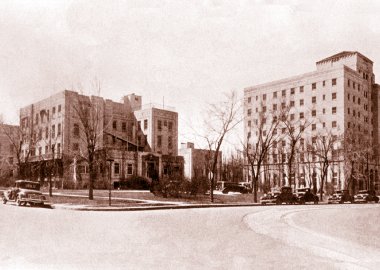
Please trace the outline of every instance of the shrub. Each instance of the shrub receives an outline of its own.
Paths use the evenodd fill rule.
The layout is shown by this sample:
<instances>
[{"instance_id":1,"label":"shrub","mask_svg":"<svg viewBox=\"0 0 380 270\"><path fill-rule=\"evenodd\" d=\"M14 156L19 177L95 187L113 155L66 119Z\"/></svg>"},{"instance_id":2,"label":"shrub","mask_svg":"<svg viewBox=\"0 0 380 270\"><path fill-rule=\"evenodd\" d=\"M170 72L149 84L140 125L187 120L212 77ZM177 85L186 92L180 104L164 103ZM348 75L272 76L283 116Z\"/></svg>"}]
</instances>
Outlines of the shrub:
<instances>
[{"instance_id":1,"label":"shrub","mask_svg":"<svg viewBox=\"0 0 380 270\"><path fill-rule=\"evenodd\" d=\"M134 176L130 177L125 180L119 182L119 188L122 189L126 189L145 190L149 190L151 186L151 181L148 179L143 177L137 176Z\"/></svg>"}]
</instances>

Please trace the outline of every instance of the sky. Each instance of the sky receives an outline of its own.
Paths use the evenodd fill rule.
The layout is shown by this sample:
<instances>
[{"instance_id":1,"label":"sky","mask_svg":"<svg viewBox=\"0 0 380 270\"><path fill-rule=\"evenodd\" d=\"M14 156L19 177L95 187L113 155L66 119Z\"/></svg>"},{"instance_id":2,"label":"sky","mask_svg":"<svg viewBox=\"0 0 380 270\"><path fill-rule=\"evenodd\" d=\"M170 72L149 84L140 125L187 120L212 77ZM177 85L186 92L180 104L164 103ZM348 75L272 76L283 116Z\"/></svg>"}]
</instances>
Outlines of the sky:
<instances>
[{"instance_id":1,"label":"sky","mask_svg":"<svg viewBox=\"0 0 380 270\"><path fill-rule=\"evenodd\" d=\"M223 98L223 93L236 89L242 97L243 88L315 70L315 62L342 51L359 51L374 62L374 74L380 77L380 1L351 0L339 1L295 1L234 0L228 1L207 0L203 1L146 1L142 0L132 1L47 1L10 1L2 0L0 6L0 113L6 123L18 124L18 109L63 90L83 88L91 93L91 82L97 79L101 84L101 96L119 102L122 96L133 93L143 96L143 103L159 103L174 107L179 114L179 143L196 140L194 133L200 133L202 119L207 119L204 110L207 105ZM242 134L242 130L238 130L237 134Z\"/></svg>"}]
</instances>

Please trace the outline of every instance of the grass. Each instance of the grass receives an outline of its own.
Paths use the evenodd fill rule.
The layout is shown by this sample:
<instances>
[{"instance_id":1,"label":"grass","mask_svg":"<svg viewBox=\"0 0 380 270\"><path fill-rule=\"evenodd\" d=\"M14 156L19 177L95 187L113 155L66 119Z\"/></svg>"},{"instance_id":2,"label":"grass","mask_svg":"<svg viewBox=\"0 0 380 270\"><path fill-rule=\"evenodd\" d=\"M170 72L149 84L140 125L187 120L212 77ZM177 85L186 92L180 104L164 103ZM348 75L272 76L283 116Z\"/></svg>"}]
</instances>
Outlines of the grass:
<instances>
[{"instance_id":1,"label":"grass","mask_svg":"<svg viewBox=\"0 0 380 270\"><path fill-rule=\"evenodd\" d=\"M111 190L111 204L114 206L132 206L161 205L165 204L166 205L171 202L178 203L205 204L211 204L209 195L201 195L193 196L184 194L180 197L170 197L165 198L161 196L156 196L148 191ZM53 196L48 198L49 202L53 204L68 204L79 205L102 206L108 206L109 202L108 198L109 194L109 190L94 190L94 200L88 200L88 190L53 190ZM218 192L214 195L214 203L224 204L231 203L254 203L253 194L231 194L225 195ZM42 191L46 193L49 191L44 188ZM152 202L139 201L141 200L147 200ZM258 197L260 197L259 193Z\"/></svg>"}]
</instances>

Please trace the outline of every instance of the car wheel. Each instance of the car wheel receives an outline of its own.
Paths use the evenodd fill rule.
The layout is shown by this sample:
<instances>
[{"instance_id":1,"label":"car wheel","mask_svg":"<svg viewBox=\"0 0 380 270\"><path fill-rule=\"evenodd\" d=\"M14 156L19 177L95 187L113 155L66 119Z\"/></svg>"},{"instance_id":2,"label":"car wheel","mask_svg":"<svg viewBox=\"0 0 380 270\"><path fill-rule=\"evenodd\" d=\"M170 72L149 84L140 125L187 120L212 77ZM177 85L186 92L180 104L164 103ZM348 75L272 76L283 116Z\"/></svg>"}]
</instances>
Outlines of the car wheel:
<instances>
[{"instance_id":1,"label":"car wheel","mask_svg":"<svg viewBox=\"0 0 380 270\"><path fill-rule=\"evenodd\" d=\"M21 207L22 203L19 197L17 197L16 202L19 207L20 205Z\"/></svg>"},{"instance_id":2,"label":"car wheel","mask_svg":"<svg viewBox=\"0 0 380 270\"><path fill-rule=\"evenodd\" d=\"M265 205L267 204L263 202L260 204Z\"/></svg>"},{"instance_id":3,"label":"car wheel","mask_svg":"<svg viewBox=\"0 0 380 270\"><path fill-rule=\"evenodd\" d=\"M280 199L276 201L277 206L278 205L281 205L282 203L282 201Z\"/></svg>"},{"instance_id":4,"label":"car wheel","mask_svg":"<svg viewBox=\"0 0 380 270\"><path fill-rule=\"evenodd\" d=\"M7 199L4 197L3 198L3 204L6 204L7 203Z\"/></svg>"}]
</instances>

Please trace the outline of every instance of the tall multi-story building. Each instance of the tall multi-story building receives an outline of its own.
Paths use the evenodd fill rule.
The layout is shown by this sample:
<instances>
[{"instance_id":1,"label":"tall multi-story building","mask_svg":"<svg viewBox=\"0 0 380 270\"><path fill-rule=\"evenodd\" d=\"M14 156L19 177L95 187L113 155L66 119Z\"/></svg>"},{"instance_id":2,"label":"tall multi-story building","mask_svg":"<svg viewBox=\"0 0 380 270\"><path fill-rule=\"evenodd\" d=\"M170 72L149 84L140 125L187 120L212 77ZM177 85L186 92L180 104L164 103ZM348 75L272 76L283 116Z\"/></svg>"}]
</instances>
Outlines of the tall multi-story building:
<instances>
[{"instance_id":1,"label":"tall multi-story building","mask_svg":"<svg viewBox=\"0 0 380 270\"><path fill-rule=\"evenodd\" d=\"M103 161L99 166L100 175L105 178L109 177L103 167L108 166L105 161L112 160L111 178L113 182L117 182L130 176L135 175L147 177L162 176L175 170L181 171L184 162L176 155L178 119L177 113L171 110L159 110L152 108L142 109L142 97L134 94L123 97L122 102L116 102L96 96L90 96L82 95L74 91L65 90L50 97L20 109L20 125L24 135L22 150L22 155L29 158L25 170L35 177L45 178L49 172L45 169L54 165L60 184L65 178L65 181L79 181L88 177L88 167L85 160L88 146L86 132L91 132L96 135L95 140L96 151ZM152 139L161 136L161 140L167 142L164 146L158 144ZM89 126L85 127L83 117L90 118ZM144 128L140 128L140 121L144 121ZM159 120L163 121L160 129L158 125Z\"/></svg>"},{"instance_id":2,"label":"tall multi-story building","mask_svg":"<svg viewBox=\"0 0 380 270\"><path fill-rule=\"evenodd\" d=\"M378 166L379 142L380 138L379 129L380 122L379 113L379 85L375 84L375 76L373 72L373 61L356 51L345 51L321 60L317 62L315 71L251 87L244 88L245 137L247 146L252 149L260 136L258 132L265 137L266 129L274 120L278 120L276 113L282 110L287 110L287 121L296 128L303 129L296 148L297 153L294 159L294 180L295 187L307 185L320 177L321 173L321 158L311 153L311 160L306 159L308 145L314 145L316 136L330 134L336 139L329 157L329 168L327 174L327 180L335 189L348 187L353 182L357 183L356 189L373 188L379 189ZM269 178L272 187L289 183L285 163L289 153L287 147L290 142L285 133L289 130L280 123L276 131L277 135L265 160L266 169L261 178ZM358 140L352 139L350 143L354 145L360 142L367 147L367 153L359 163L359 153L354 155L357 160L354 165L353 157L349 160L348 155L342 152L348 151L348 139L353 133ZM267 121L260 132L258 126L259 118L264 114Z\"/></svg>"}]
</instances>

